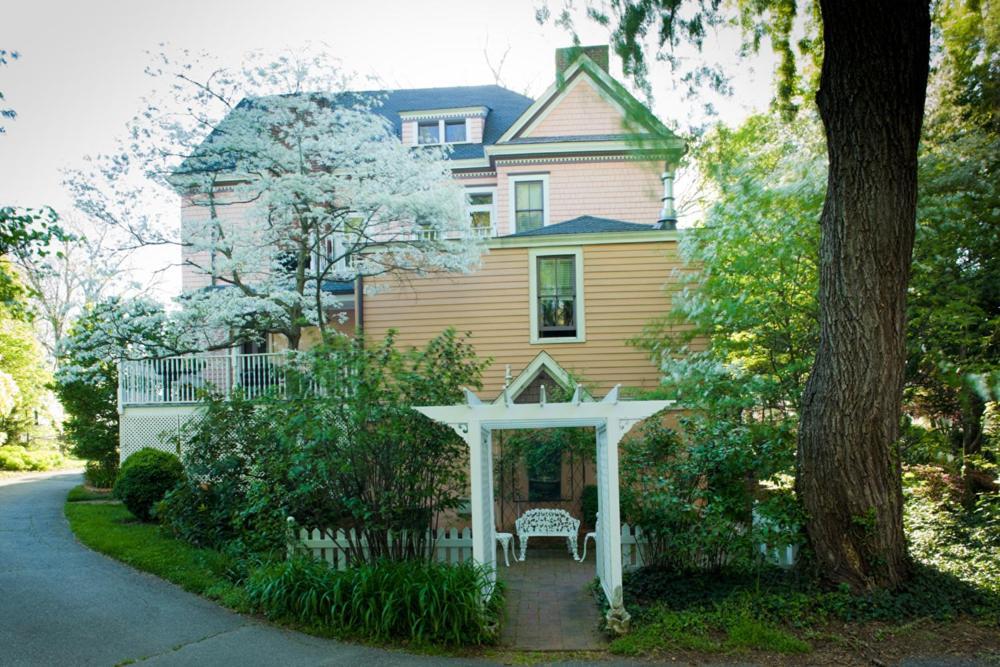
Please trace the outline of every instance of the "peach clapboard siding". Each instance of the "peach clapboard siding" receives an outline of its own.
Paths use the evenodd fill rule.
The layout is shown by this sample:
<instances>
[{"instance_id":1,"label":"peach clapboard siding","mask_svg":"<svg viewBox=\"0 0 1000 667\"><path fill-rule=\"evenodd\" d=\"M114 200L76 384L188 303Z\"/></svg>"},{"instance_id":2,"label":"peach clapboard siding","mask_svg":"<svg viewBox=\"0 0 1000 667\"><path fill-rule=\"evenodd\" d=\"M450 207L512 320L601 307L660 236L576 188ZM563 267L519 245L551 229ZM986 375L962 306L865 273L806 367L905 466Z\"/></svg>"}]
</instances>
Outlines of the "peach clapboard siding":
<instances>
[{"instance_id":1,"label":"peach clapboard siding","mask_svg":"<svg viewBox=\"0 0 1000 667\"><path fill-rule=\"evenodd\" d=\"M524 174L547 174L549 182L550 225L584 215L589 215L652 225L658 220L661 203L662 185L660 178L662 163L654 161L618 160L587 160L532 164L518 164L497 161L497 223L500 236L511 233L511 191L509 177Z\"/></svg>"},{"instance_id":2,"label":"peach clapboard siding","mask_svg":"<svg viewBox=\"0 0 1000 667\"><path fill-rule=\"evenodd\" d=\"M602 96L588 76L578 76L569 84L570 88L562 97L556 99L548 113L526 131L523 135L532 138L589 135L613 135L626 133L623 114L617 107Z\"/></svg>"},{"instance_id":3,"label":"peach clapboard siding","mask_svg":"<svg viewBox=\"0 0 1000 667\"><path fill-rule=\"evenodd\" d=\"M625 344L628 339L640 333L646 323L669 308L669 294L665 289L673 269L679 265L675 241L583 245L584 303L586 322L586 342L530 344L529 310L529 247L491 249L479 271L468 275L440 275L409 279L404 283L385 285L389 289L365 298L365 329L368 336L379 338L390 328L397 329L400 347L421 346L450 325L460 332L470 331L477 355L494 359L484 376L483 397L494 398L502 388L505 365L509 363L515 378L543 349L567 370L581 375L601 396L615 384L649 389L657 385L660 374L645 353Z\"/></svg>"}]
</instances>

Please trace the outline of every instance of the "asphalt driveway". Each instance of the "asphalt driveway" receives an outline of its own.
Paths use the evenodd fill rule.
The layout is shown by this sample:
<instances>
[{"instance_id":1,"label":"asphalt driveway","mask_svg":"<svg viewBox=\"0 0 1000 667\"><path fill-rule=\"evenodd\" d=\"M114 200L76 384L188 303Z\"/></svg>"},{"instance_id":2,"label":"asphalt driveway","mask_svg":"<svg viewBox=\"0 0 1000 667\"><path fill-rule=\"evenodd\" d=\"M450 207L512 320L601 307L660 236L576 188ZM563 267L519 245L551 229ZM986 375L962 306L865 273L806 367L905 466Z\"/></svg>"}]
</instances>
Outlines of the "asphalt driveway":
<instances>
[{"instance_id":1,"label":"asphalt driveway","mask_svg":"<svg viewBox=\"0 0 1000 667\"><path fill-rule=\"evenodd\" d=\"M0 479L0 665L113 665L130 661L156 665L395 665L480 664L484 663L412 655L320 639L280 629L234 613L150 575L144 574L77 544L62 511L67 490L81 482L79 474L58 474L39 478Z\"/></svg>"}]
</instances>

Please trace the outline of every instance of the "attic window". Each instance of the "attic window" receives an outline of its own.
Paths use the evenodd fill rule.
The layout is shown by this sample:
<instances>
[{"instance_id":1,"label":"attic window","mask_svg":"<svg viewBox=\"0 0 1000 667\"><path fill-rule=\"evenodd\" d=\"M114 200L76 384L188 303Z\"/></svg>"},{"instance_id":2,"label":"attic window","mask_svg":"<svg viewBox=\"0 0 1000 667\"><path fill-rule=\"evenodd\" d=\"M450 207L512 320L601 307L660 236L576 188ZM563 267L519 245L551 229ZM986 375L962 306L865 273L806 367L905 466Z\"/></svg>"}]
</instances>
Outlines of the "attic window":
<instances>
[{"instance_id":1,"label":"attic window","mask_svg":"<svg viewBox=\"0 0 1000 667\"><path fill-rule=\"evenodd\" d=\"M451 120L445 122L445 143L466 142L466 123L464 119L455 121Z\"/></svg>"},{"instance_id":2,"label":"attic window","mask_svg":"<svg viewBox=\"0 0 1000 667\"><path fill-rule=\"evenodd\" d=\"M439 122L435 121L433 122L420 122L418 126L418 144L436 144L440 143L440 131Z\"/></svg>"},{"instance_id":3,"label":"attic window","mask_svg":"<svg viewBox=\"0 0 1000 667\"><path fill-rule=\"evenodd\" d=\"M447 143L467 143L467 136L466 119L424 121L419 121L417 129L417 143L421 145L429 145Z\"/></svg>"}]
</instances>

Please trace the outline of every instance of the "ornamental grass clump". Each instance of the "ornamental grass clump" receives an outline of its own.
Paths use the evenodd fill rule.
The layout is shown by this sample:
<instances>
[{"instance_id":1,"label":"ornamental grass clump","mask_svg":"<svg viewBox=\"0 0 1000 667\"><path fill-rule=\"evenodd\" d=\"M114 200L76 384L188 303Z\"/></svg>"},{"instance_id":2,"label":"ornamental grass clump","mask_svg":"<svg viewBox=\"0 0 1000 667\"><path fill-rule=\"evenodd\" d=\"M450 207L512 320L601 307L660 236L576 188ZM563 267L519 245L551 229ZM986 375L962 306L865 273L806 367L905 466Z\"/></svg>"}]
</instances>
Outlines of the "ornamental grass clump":
<instances>
[{"instance_id":1,"label":"ornamental grass clump","mask_svg":"<svg viewBox=\"0 0 1000 667\"><path fill-rule=\"evenodd\" d=\"M415 561L382 561L342 571L334 570L324 563L304 558L295 558L254 572L244 584L252 604L272 619L292 621L331 630L337 635L379 640L407 640L419 643L466 645L490 643L495 640L503 602L501 585L496 583L490 600L483 603L481 593L490 586L485 570L469 562L453 565Z\"/></svg>"}]
</instances>

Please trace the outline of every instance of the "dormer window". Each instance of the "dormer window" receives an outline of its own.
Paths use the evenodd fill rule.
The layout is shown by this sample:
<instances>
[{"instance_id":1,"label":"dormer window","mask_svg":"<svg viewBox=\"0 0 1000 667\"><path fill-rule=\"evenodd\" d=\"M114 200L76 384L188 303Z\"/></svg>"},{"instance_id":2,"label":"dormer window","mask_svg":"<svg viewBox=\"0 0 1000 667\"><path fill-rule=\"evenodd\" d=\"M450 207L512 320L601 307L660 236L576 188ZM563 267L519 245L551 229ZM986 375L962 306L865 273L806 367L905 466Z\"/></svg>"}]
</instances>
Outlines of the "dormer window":
<instances>
[{"instance_id":1,"label":"dormer window","mask_svg":"<svg viewBox=\"0 0 1000 667\"><path fill-rule=\"evenodd\" d=\"M443 143L463 143L467 141L467 131L465 119L451 120L440 119L435 121L422 121L418 123L418 130L417 134L418 144L422 145L441 144L444 137Z\"/></svg>"},{"instance_id":2,"label":"dormer window","mask_svg":"<svg viewBox=\"0 0 1000 667\"><path fill-rule=\"evenodd\" d=\"M401 138L406 145L443 145L473 143L481 143L485 121L489 108L482 106L462 107L399 111L402 123Z\"/></svg>"}]
</instances>

